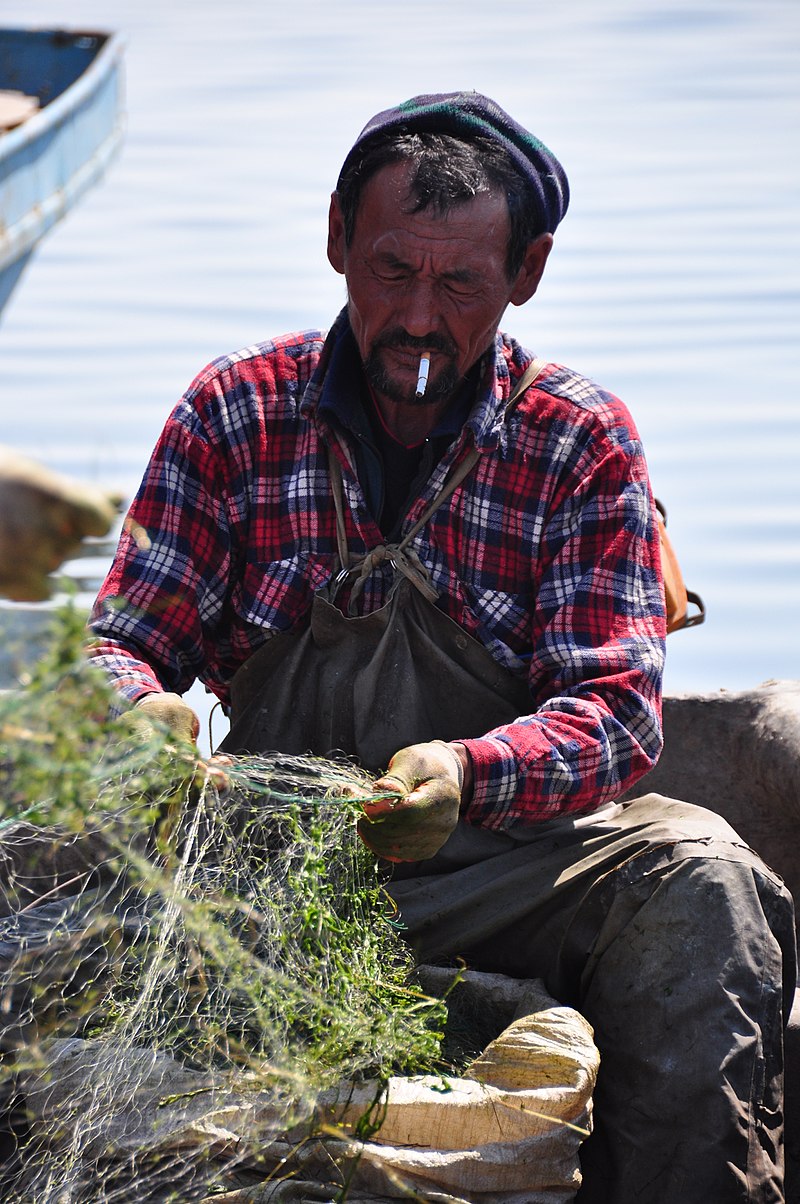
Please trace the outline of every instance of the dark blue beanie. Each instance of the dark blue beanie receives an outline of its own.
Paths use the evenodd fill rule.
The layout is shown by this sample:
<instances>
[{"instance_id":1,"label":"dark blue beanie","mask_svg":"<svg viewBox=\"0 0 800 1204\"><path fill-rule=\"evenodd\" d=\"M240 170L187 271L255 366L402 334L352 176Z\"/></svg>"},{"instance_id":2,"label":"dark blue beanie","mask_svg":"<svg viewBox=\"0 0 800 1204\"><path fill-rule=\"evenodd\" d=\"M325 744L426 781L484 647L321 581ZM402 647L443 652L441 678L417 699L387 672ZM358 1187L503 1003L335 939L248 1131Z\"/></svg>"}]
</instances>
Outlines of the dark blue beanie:
<instances>
[{"instance_id":1,"label":"dark blue beanie","mask_svg":"<svg viewBox=\"0 0 800 1204\"><path fill-rule=\"evenodd\" d=\"M420 95L376 115L365 126L346 158L339 176L339 184L345 172L369 149L366 144L378 135L391 131L445 133L469 140L470 135L482 134L502 147L530 186L539 206L542 229L553 233L566 212L569 201L569 186L564 169L549 149L529 132L512 119L497 103L477 92L458 92L454 93Z\"/></svg>"}]
</instances>

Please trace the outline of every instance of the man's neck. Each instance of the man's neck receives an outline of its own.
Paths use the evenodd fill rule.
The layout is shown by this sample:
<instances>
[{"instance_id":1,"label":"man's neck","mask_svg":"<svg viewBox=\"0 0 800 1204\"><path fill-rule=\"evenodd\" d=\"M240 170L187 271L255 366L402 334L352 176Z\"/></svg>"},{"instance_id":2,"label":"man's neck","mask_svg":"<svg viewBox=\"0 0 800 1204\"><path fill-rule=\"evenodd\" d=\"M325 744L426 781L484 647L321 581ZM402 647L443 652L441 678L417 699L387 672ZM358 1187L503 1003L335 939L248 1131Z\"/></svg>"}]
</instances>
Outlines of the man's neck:
<instances>
[{"instance_id":1,"label":"man's neck","mask_svg":"<svg viewBox=\"0 0 800 1204\"><path fill-rule=\"evenodd\" d=\"M423 442L436 427L449 406L451 399L447 398L442 401L428 405L413 405L398 403L375 392L370 390L373 399L383 425L390 435L399 443L407 447L412 447Z\"/></svg>"}]
</instances>

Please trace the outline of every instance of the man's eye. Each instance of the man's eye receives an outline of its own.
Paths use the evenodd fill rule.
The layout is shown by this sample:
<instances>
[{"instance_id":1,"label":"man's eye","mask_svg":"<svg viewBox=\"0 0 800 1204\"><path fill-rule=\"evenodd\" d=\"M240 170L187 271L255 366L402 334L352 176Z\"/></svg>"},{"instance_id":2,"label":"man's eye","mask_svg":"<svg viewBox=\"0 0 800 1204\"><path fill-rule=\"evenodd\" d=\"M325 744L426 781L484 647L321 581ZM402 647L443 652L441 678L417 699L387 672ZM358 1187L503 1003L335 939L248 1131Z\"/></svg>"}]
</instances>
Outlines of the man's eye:
<instances>
[{"instance_id":1,"label":"man's eye","mask_svg":"<svg viewBox=\"0 0 800 1204\"><path fill-rule=\"evenodd\" d=\"M447 283L447 290L454 296L462 298L468 298L476 295L479 291L479 286L472 282L454 280Z\"/></svg>"},{"instance_id":2,"label":"man's eye","mask_svg":"<svg viewBox=\"0 0 800 1204\"><path fill-rule=\"evenodd\" d=\"M382 267L377 269L375 273L380 280L390 283L403 281L407 278L408 273L405 269L398 267Z\"/></svg>"}]
</instances>

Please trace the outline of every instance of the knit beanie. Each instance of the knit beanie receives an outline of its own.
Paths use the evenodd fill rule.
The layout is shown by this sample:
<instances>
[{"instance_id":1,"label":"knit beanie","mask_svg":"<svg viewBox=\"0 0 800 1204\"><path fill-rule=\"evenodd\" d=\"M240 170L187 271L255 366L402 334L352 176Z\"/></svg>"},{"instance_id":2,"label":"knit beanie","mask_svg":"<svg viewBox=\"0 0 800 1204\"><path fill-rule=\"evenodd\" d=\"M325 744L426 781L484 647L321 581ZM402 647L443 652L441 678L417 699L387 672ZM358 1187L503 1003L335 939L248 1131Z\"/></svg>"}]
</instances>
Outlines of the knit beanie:
<instances>
[{"instance_id":1,"label":"knit beanie","mask_svg":"<svg viewBox=\"0 0 800 1204\"><path fill-rule=\"evenodd\" d=\"M476 91L420 95L375 115L362 130L346 158L339 176L339 184L347 171L368 149L367 143L388 131L446 133L469 140L470 136L484 135L502 147L529 185L538 205L542 229L553 233L566 212L569 201L569 186L563 167L546 146L512 118L495 101L477 92Z\"/></svg>"}]
</instances>

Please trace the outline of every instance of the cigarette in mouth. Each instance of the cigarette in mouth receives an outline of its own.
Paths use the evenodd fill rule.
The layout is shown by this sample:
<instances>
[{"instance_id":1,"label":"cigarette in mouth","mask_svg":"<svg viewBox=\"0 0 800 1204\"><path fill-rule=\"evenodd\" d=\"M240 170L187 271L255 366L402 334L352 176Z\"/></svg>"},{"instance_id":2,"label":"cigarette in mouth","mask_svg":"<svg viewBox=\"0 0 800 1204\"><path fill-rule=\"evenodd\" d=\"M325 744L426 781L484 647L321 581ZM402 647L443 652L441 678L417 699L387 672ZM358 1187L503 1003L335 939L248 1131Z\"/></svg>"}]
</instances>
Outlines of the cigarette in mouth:
<instances>
[{"instance_id":1,"label":"cigarette in mouth","mask_svg":"<svg viewBox=\"0 0 800 1204\"><path fill-rule=\"evenodd\" d=\"M427 387L430 362L430 353L424 352L421 356L420 360L417 384L416 389L416 397L420 398L424 396Z\"/></svg>"}]
</instances>

